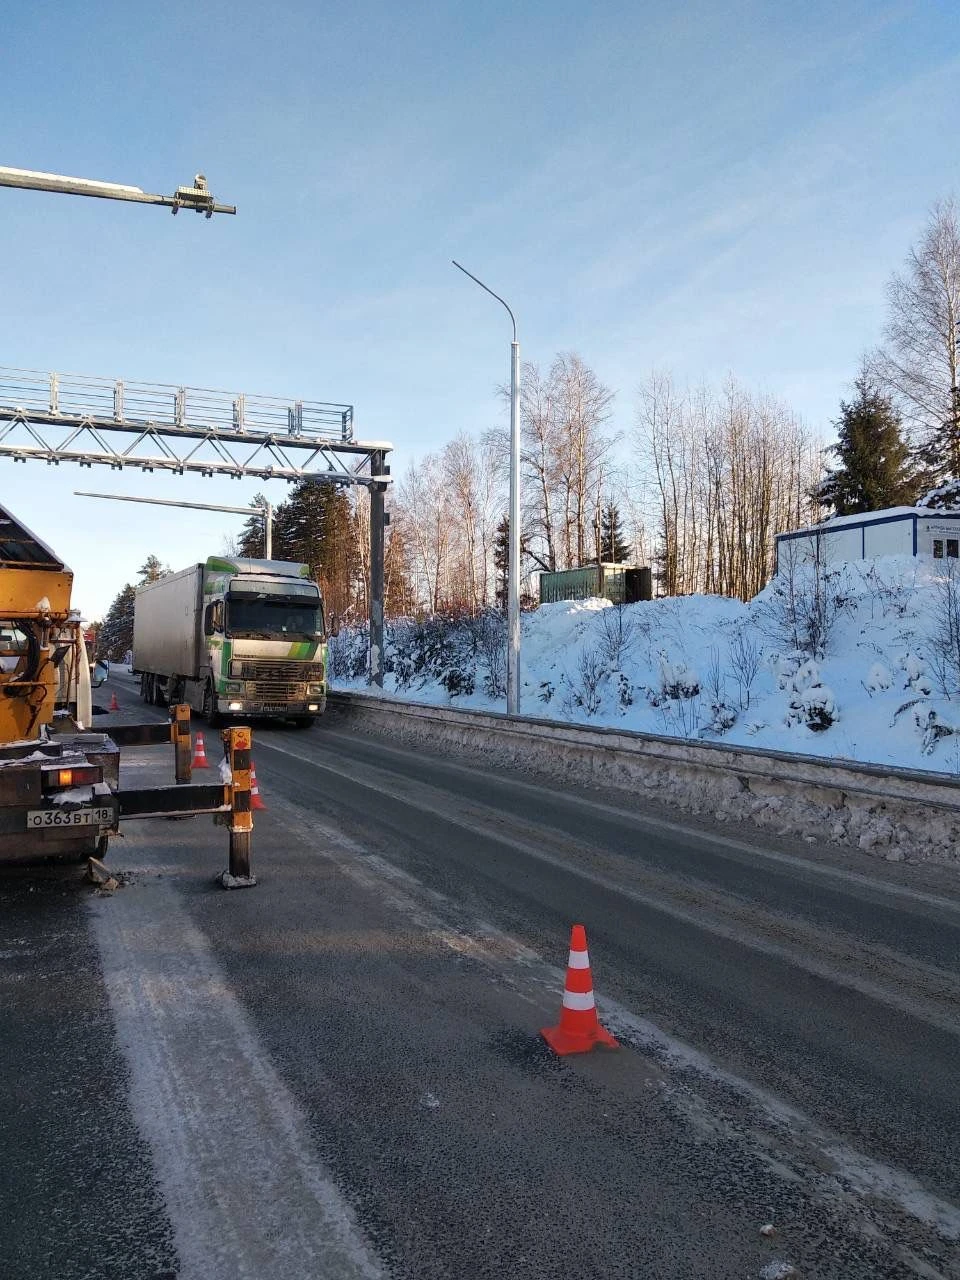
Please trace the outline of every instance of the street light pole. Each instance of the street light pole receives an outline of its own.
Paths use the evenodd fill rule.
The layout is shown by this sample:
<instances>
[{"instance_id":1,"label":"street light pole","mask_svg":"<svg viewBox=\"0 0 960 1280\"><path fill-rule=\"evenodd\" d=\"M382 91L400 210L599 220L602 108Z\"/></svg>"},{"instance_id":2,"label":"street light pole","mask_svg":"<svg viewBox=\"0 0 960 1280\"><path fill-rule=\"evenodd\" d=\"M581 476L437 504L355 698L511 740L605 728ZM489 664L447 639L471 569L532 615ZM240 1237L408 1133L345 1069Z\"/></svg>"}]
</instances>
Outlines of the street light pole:
<instances>
[{"instance_id":1,"label":"street light pole","mask_svg":"<svg viewBox=\"0 0 960 1280\"><path fill-rule=\"evenodd\" d=\"M265 560L272 560L272 532L273 506L269 502L245 507L166 500L154 498L82 491L74 491L74 495L87 497L147 504L173 506L179 508L184 508L242 514L249 516L251 512L259 512L263 520L265 551Z\"/></svg>"},{"instance_id":2,"label":"street light pole","mask_svg":"<svg viewBox=\"0 0 960 1280\"><path fill-rule=\"evenodd\" d=\"M182 208L202 213L209 219L214 213L236 215L236 207L217 203L208 188L204 174L196 174L192 186L178 187L172 196L150 193L134 186L0 166L0 186L156 205L171 208L174 215Z\"/></svg>"},{"instance_id":3,"label":"street light pole","mask_svg":"<svg viewBox=\"0 0 960 1280\"><path fill-rule=\"evenodd\" d=\"M512 323L510 403L510 452L508 569L507 600L508 634L507 657L507 712L511 715L520 715L520 626L519 603L520 562L519 443L519 403L520 381L519 349L516 320L510 307L501 297L459 263L452 259L454 265L500 303L507 310Z\"/></svg>"}]
</instances>

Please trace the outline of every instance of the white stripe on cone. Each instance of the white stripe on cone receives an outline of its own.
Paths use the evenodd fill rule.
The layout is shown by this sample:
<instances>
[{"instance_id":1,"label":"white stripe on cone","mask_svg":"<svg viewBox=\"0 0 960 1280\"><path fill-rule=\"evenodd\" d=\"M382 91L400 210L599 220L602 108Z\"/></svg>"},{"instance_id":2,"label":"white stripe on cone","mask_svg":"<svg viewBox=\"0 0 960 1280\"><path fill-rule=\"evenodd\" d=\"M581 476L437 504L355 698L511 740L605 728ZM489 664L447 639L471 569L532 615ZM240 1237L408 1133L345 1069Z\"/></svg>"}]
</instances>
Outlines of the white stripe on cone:
<instances>
[{"instance_id":1,"label":"white stripe on cone","mask_svg":"<svg viewBox=\"0 0 960 1280\"><path fill-rule=\"evenodd\" d=\"M563 995L562 1006L568 1009L578 1011L586 1011L595 1008L594 995L592 990L586 993L576 993L565 990Z\"/></svg>"},{"instance_id":2,"label":"white stripe on cone","mask_svg":"<svg viewBox=\"0 0 960 1280\"><path fill-rule=\"evenodd\" d=\"M577 969L581 970L590 968L589 956L587 951L576 951L570 950L568 957L568 968Z\"/></svg>"}]
</instances>

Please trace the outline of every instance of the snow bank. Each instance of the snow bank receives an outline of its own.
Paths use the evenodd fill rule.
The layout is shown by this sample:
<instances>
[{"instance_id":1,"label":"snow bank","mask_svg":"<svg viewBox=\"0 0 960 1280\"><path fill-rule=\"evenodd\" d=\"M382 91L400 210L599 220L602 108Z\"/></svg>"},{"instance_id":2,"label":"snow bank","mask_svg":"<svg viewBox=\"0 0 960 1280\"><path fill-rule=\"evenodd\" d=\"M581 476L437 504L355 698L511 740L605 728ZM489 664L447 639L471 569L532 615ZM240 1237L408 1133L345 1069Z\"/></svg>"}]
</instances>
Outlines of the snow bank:
<instances>
[{"instance_id":1,"label":"snow bank","mask_svg":"<svg viewBox=\"0 0 960 1280\"><path fill-rule=\"evenodd\" d=\"M836 760L905 766L960 776L960 624L960 573L957 564L899 556L815 570L799 569L791 580L776 579L750 603L718 597L694 596L615 606L602 599L546 605L522 617L521 710L525 716L801 753ZM417 649L410 622L387 626L385 692L415 702L503 711L489 642L477 644L467 624L450 621L444 633L442 664ZM343 632L333 644L333 685L343 689L367 687L355 657L363 648L363 634ZM427 628L436 649L437 622Z\"/></svg>"}]
</instances>

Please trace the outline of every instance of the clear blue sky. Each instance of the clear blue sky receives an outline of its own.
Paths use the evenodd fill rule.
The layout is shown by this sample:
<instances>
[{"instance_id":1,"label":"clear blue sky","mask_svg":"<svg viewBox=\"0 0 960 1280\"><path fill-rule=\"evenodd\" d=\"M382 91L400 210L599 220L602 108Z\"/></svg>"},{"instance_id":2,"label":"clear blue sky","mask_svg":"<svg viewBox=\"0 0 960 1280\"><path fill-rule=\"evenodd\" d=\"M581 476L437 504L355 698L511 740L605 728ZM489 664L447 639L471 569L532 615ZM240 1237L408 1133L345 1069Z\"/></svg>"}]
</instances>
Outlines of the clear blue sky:
<instances>
[{"instance_id":1,"label":"clear blue sky","mask_svg":"<svg viewBox=\"0 0 960 1280\"><path fill-rule=\"evenodd\" d=\"M171 190L202 168L218 198L239 206L238 218L205 219L135 206L0 189L0 231L4 252L0 363L354 403L360 436L394 441L394 470L462 430L481 431L501 416L495 386L509 377L507 315L449 264L456 256L515 306L523 358L547 364L558 350L576 350L617 393L617 425L630 429L638 384L651 368L669 367L684 381L736 376L784 398L813 426L828 430L864 349L880 336L884 282L917 237L932 202L958 188L960 13L954 0L810 0L801 6L762 0L685 2L376 3L315 0L171 0L159 5L62 0L58 4L9 6L3 21L4 73L0 163ZM235 519L72 498L75 487L244 504L257 485L0 463L0 497L65 556L77 573L77 604L96 617L152 551L175 568L219 550Z\"/></svg>"}]
</instances>

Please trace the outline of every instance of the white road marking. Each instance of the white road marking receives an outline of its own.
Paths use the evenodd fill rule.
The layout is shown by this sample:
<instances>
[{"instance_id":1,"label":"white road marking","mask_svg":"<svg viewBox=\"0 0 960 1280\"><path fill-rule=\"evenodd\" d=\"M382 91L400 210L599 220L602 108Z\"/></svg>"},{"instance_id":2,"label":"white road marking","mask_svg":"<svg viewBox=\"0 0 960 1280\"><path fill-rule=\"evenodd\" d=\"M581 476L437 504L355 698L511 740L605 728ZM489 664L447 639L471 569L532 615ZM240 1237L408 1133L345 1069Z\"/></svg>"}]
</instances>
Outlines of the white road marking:
<instances>
[{"instance_id":1,"label":"white road marking","mask_svg":"<svg viewBox=\"0 0 960 1280\"><path fill-rule=\"evenodd\" d=\"M126 888L109 899L90 898L93 925L119 1041L130 1069L130 1102L138 1128L149 1145L173 1227L184 1280L305 1280L374 1280L385 1273L363 1239L350 1208L312 1151L305 1118L277 1073L233 995L204 935L194 926L173 886L153 880Z\"/></svg>"}]
</instances>

